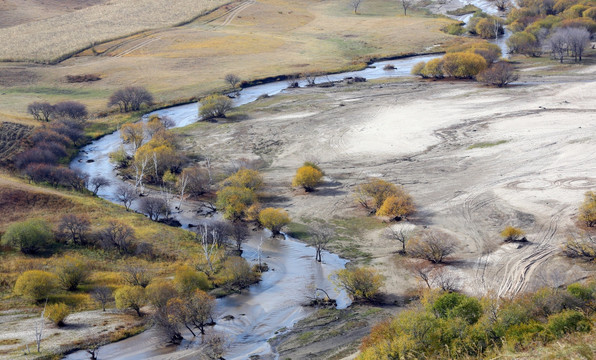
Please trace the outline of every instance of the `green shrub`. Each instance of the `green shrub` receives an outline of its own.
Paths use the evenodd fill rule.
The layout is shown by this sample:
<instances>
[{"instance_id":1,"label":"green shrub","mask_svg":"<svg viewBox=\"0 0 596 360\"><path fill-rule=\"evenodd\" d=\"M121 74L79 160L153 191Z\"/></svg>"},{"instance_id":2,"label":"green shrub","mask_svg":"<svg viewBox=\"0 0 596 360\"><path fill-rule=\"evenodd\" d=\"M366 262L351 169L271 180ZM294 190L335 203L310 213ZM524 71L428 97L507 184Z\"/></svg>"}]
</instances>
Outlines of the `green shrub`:
<instances>
[{"instance_id":1,"label":"green shrub","mask_svg":"<svg viewBox=\"0 0 596 360\"><path fill-rule=\"evenodd\" d=\"M31 270L25 272L18 277L14 287L14 293L20 295L33 301L43 301L57 289L57 277L53 274L45 271L35 270Z\"/></svg>"},{"instance_id":2,"label":"green shrub","mask_svg":"<svg viewBox=\"0 0 596 360\"><path fill-rule=\"evenodd\" d=\"M45 316L49 319L56 325L60 327L65 325L64 319L71 313L70 308L66 304L62 303L58 303L56 304L48 305L46 309Z\"/></svg>"},{"instance_id":3,"label":"green shrub","mask_svg":"<svg viewBox=\"0 0 596 360\"><path fill-rule=\"evenodd\" d=\"M560 337L567 333L579 331L580 332L587 332L591 330L591 322L581 313L574 310L565 310L559 313L549 316L548 320L547 329L551 331L555 336Z\"/></svg>"},{"instance_id":4,"label":"green shrub","mask_svg":"<svg viewBox=\"0 0 596 360\"><path fill-rule=\"evenodd\" d=\"M241 219L244 215L246 210L257 200L257 196L253 190L243 187L226 186L217 192L217 196L216 207L223 212L223 216L227 219L232 220L236 220Z\"/></svg>"},{"instance_id":5,"label":"green shrub","mask_svg":"<svg viewBox=\"0 0 596 360\"><path fill-rule=\"evenodd\" d=\"M442 28L442 31L448 34L453 35L460 35L464 33L465 31L465 27L464 29L463 23L454 23L446 26Z\"/></svg>"},{"instance_id":6,"label":"green shrub","mask_svg":"<svg viewBox=\"0 0 596 360\"><path fill-rule=\"evenodd\" d=\"M567 286L567 292L573 296L581 300L586 302L591 301L594 297L594 293L592 289L588 287L578 283L574 283Z\"/></svg>"},{"instance_id":7,"label":"green shrub","mask_svg":"<svg viewBox=\"0 0 596 360\"><path fill-rule=\"evenodd\" d=\"M35 254L46 248L50 243L53 238L53 234L49 225L44 220L32 219L23 222L12 224L6 231L2 237L3 244L15 247L25 254Z\"/></svg>"}]
</instances>

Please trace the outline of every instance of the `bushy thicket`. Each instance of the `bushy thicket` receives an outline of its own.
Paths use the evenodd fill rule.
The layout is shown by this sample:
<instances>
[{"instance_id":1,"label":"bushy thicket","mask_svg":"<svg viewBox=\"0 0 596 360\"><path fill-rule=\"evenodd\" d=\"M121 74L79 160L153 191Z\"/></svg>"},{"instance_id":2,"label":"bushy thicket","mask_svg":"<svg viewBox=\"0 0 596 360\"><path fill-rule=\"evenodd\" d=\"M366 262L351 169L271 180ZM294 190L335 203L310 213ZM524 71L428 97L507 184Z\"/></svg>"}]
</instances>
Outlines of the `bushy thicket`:
<instances>
[{"instance_id":1,"label":"bushy thicket","mask_svg":"<svg viewBox=\"0 0 596 360\"><path fill-rule=\"evenodd\" d=\"M566 290L556 289L545 289L510 300L489 296L480 299L457 293L439 292L428 292L417 302L408 309L399 313L396 317L376 325L362 343L359 359L363 360L404 359L417 358L434 359L483 357L504 348L510 350L521 350L527 347L543 345L569 333L590 331L592 324L589 315L592 314L596 292L596 285L571 284Z\"/></svg>"},{"instance_id":2,"label":"bushy thicket","mask_svg":"<svg viewBox=\"0 0 596 360\"><path fill-rule=\"evenodd\" d=\"M520 54L528 56L539 56L544 52L549 52L552 57L562 61L566 57L573 57L574 61L581 61L581 56L591 37L596 31L596 3L592 0L563 0L553 1L531 0L518 1L518 7L512 10L508 15L507 21L511 30L515 32L508 40L507 44L511 53Z\"/></svg>"}]
</instances>

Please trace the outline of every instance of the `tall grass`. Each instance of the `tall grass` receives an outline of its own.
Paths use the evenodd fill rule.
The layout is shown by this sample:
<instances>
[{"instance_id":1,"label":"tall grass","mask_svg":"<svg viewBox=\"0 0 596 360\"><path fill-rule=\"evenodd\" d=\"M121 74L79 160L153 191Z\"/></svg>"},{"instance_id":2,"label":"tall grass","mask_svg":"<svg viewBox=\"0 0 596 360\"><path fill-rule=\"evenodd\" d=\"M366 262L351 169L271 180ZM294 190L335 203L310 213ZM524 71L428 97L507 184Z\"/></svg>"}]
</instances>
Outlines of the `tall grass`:
<instances>
[{"instance_id":1,"label":"tall grass","mask_svg":"<svg viewBox=\"0 0 596 360\"><path fill-rule=\"evenodd\" d=\"M114 0L107 3L85 8L75 12L16 26L0 29L0 61L31 61L47 63L56 63L95 44L104 42L151 29L169 27L189 22L195 18L227 2L227 0Z\"/></svg>"}]
</instances>

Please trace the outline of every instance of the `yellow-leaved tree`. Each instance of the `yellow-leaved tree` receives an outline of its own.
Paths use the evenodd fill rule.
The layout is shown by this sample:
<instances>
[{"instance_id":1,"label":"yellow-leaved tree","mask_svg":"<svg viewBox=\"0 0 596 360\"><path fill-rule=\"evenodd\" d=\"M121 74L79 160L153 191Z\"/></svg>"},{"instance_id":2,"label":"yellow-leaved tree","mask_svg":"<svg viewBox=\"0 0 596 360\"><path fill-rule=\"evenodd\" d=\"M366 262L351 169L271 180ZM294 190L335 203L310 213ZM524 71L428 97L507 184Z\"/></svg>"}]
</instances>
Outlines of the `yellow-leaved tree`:
<instances>
[{"instance_id":1,"label":"yellow-leaved tree","mask_svg":"<svg viewBox=\"0 0 596 360\"><path fill-rule=\"evenodd\" d=\"M305 191L310 192L314 190L322 181L323 173L318 166L314 165L310 163L305 163L302 167L298 168L295 176L292 182L292 186L297 187L302 187Z\"/></svg>"},{"instance_id":2,"label":"yellow-leaved tree","mask_svg":"<svg viewBox=\"0 0 596 360\"><path fill-rule=\"evenodd\" d=\"M270 229L274 235L279 234L282 227L290 223L290 218L288 214L285 210L276 208L266 208L261 210L258 217L259 223L266 228Z\"/></svg>"}]
</instances>

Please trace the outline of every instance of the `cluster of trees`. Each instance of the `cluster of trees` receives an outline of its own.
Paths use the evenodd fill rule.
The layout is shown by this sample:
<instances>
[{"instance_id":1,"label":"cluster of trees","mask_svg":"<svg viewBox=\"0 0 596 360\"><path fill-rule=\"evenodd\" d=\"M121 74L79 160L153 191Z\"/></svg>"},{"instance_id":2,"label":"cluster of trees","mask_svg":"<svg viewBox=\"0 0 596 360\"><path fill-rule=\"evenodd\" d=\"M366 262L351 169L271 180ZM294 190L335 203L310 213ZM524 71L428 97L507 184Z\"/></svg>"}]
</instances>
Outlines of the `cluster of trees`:
<instances>
[{"instance_id":1,"label":"cluster of trees","mask_svg":"<svg viewBox=\"0 0 596 360\"><path fill-rule=\"evenodd\" d=\"M46 125L39 127L32 132L28 139L30 148L16 155L13 162L14 166L25 174L32 182L47 183L55 187L60 186L80 190L84 189L88 180L86 175L76 170L72 170L61 164L61 160L70 155L75 147L83 140L83 123L69 118L61 118Z\"/></svg>"},{"instance_id":2,"label":"cluster of trees","mask_svg":"<svg viewBox=\"0 0 596 360\"><path fill-rule=\"evenodd\" d=\"M593 304L596 299L596 287L593 282L587 285L577 284L568 285L567 289L543 289L535 293L527 294L509 300L488 295L480 299L453 292L426 291L420 300L396 316L373 327L369 336L362 341L360 359L397 359L418 358L439 359L456 357L482 357L497 353L502 348L521 349L532 344L545 344L570 333L590 331L592 325L589 317L593 310Z\"/></svg>"},{"instance_id":3,"label":"cluster of trees","mask_svg":"<svg viewBox=\"0 0 596 360\"><path fill-rule=\"evenodd\" d=\"M596 8L592 1L571 0L549 1L525 0L518 2L519 7L512 10L509 14L507 19L509 26L514 32L507 42L510 52L530 56L539 56L544 52L550 53L552 58L563 62L565 57L569 57L576 61L581 61L582 55L589 42L590 38L596 31Z\"/></svg>"},{"instance_id":4,"label":"cluster of trees","mask_svg":"<svg viewBox=\"0 0 596 360\"><path fill-rule=\"evenodd\" d=\"M496 16L492 16L481 11L477 11L470 19L466 27L467 32L472 35L477 35L484 39L491 39L496 38L500 35L504 34L504 20Z\"/></svg>"},{"instance_id":5,"label":"cluster of trees","mask_svg":"<svg viewBox=\"0 0 596 360\"><path fill-rule=\"evenodd\" d=\"M258 192L264 185L263 177L258 171L253 169L241 168L222 182L223 186L217 193L216 208L222 212L225 218L234 222L238 222L243 220L250 221L257 221L263 226L271 230L273 235L277 235L281 231L282 227L290 223L289 215L283 209L273 208L268 208L262 209L258 201L259 197Z\"/></svg>"},{"instance_id":6,"label":"cluster of trees","mask_svg":"<svg viewBox=\"0 0 596 360\"><path fill-rule=\"evenodd\" d=\"M47 102L34 102L28 105L27 110L34 118L36 120L44 122L48 122L52 120L65 120L81 122L85 121L88 115L87 109L85 105L79 102L73 101L63 101L53 105Z\"/></svg>"},{"instance_id":7,"label":"cluster of trees","mask_svg":"<svg viewBox=\"0 0 596 360\"><path fill-rule=\"evenodd\" d=\"M143 87L137 86L129 86L114 92L110 97L108 103L108 107L118 106L120 112L138 111L144 103L147 107L153 103L153 96L148 90Z\"/></svg>"},{"instance_id":8,"label":"cluster of trees","mask_svg":"<svg viewBox=\"0 0 596 360\"><path fill-rule=\"evenodd\" d=\"M408 194L402 186L397 186L382 179L374 178L367 182L359 185L356 189L356 201L362 206L378 216L385 216L395 220L399 220L405 218L414 212L415 208L412 197Z\"/></svg>"},{"instance_id":9,"label":"cluster of trees","mask_svg":"<svg viewBox=\"0 0 596 360\"><path fill-rule=\"evenodd\" d=\"M423 78L441 79L447 77L466 79L474 78L479 81L491 85L501 87L506 85L518 79L518 76L514 70L513 66L509 63L500 59L501 55L501 49L496 45L484 41L471 44L451 47L442 58L433 59L427 62L421 62L415 65L412 69L412 74L421 76Z\"/></svg>"}]
</instances>

